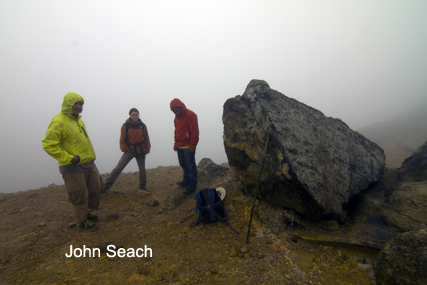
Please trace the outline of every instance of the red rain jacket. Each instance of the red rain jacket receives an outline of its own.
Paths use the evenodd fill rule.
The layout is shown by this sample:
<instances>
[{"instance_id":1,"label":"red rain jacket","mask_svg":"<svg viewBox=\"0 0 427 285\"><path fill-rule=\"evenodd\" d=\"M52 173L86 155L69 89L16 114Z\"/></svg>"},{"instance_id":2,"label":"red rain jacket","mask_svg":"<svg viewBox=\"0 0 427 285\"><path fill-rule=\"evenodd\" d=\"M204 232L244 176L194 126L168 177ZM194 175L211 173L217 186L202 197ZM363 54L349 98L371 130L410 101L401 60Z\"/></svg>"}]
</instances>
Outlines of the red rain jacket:
<instances>
[{"instance_id":1,"label":"red rain jacket","mask_svg":"<svg viewBox=\"0 0 427 285\"><path fill-rule=\"evenodd\" d=\"M174 147L188 147L195 150L199 140L199 132L197 115L192 111L186 108L185 104L180 101L180 100L176 98L171 101L170 106L171 110L176 107L180 107L182 110L182 115L179 117L175 117L174 121L175 129L174 138L175 140Z\"/></svg>"}]
</instances>

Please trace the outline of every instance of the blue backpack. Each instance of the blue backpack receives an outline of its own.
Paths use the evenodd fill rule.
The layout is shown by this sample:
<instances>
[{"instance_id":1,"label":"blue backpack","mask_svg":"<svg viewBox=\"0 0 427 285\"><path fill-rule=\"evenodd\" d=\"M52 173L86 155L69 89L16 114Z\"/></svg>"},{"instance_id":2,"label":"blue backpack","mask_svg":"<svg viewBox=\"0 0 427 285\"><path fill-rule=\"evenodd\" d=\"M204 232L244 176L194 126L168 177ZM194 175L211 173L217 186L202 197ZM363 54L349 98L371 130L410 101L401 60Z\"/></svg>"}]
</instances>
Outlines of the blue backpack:
<instances>
[{"instance_id":1,"label":"blue backpack","mask_svg":"<svg viewBox=\"0 0 427 285\"><path fill-rule=\"evenodd\" d=\"M215 188L206 188L199 191L195 194L196 204L196 208L193 208L199 216L197 221L190 224L192 227L196 226L202 222L205 224L210 223L214 223L218 221L222 221L226 222L229 227L237 234L239 233L228 223L227 213L217 192Z\"/></svg>"}]
</instances>

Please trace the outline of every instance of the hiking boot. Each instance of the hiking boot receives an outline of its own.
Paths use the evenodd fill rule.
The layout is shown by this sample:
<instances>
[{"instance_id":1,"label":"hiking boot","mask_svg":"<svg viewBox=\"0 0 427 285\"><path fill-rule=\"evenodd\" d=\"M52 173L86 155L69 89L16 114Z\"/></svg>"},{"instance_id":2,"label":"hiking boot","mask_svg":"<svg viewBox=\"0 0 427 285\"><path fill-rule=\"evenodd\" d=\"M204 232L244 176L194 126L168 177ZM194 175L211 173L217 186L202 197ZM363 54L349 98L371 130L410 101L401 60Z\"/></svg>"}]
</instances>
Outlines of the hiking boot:
<instances>
[{"instance_id":1,"label":"hiking boot","mask_svg":"<svg viewBox=\"0 0 427 285\"><path fill-rule=\"evenodd\" d=\"M188 183L183 181L179 182L177 182L177 186L178 185L182 187L184 187L188 186Z\"/></svg>"},{"instance_id":2,"label":"hiking boot","mask_svg":"<svg viewBox=\"0 0 427 285\"><path fill-rule=\"evenodd\" d=\"M196 187L188 187L184 190L183 191L184 194L189 194L193 193L196 189Z\"/></svg>"},{"instance_id":3,"label":"hiking boot","mask_svg":"<svg viewBox=\"0 0 427 285\"><path fill-rule=\"evenodd\" d=\"M139 189L150 193L152 193L144 187Z\"/></svg>"},{"instance_id":4,"label":"hiking boot","mask_svg":"<svg viewBox=\"0 0 427 285\"><path fill-rule=\"evenodd\" d=\"M92 229L96 227L96 224L93 223L88 220L86 220L86 221L80 224L77 223L77 228L81 229L85 229L88 230Z\"/></svg>"},{"instance_id":5,"label":"hiking boot","mask_svg":"<svg viewBox=\"0 0 427 285\"><path fill-rule=\"evenodd\" d=\"M88 220L93 222L97 222L99 219L99 217L98 216L93 214L89 211L88 210L87 219Z\"/></svg>"}]
</instances>

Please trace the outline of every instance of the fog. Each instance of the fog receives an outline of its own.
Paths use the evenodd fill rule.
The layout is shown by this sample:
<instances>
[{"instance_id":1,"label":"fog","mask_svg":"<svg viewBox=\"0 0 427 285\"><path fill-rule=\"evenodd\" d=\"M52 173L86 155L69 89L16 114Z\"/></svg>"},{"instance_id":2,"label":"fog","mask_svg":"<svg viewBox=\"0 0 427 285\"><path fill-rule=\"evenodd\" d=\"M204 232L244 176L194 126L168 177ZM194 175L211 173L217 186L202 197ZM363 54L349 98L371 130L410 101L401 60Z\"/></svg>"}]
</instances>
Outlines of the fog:
<instances>
[{"instance_id":1,"label":"fog","mask_svg":"<svg viewBox=\"0 0 427 285\"><path fill-rule=\"evenodd\" d=\"M199 117L200 139L196 155L196 163L206 156L219 164L227 161L222 140L223 130L222 117L223 105L227 99L242 94L251 79L262 79L268 82L271 88L321 111L326 115L341 119L353 129L389 119L396 113L417 105L426 98L427 82L426 1L391 0L377 1L284 1L279 0L205 1L89 1L1 0L0 5L0 41L1 151L0 192L14 192L63 183L56 161L43 151L41 141L51 120L60 110L63 97L69 91L80 93L86 101L82 115L97 156L96 163L101 173L111 172L121 156L119 145L120 126L127 120L129 108L139 108L141 120L147 125L153 147L146 160L146 168L179 164L173 149L173 115L168 105L173 98L180 98ZM134 159L124 171L138 171Z\"/></svg>"}]
</instances>

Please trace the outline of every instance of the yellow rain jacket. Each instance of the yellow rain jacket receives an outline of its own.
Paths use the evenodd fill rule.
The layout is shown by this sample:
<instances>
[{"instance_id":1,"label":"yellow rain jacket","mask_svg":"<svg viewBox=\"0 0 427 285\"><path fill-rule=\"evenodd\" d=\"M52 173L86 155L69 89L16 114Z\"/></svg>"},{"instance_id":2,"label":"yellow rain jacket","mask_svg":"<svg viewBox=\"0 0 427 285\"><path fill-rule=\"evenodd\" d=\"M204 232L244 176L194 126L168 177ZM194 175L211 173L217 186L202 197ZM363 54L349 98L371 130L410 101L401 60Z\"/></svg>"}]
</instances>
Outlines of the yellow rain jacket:
<instances>
[{"instance_id":1,"label":"yellow rain jacket","mask_svg":"<svg viewBox=\"0 0 427 285\"><path fill-rule=\"evenodd\" d=\"M78 165L89 163L95 160L96 156L92 145L83 122L79 114L77 118L73 116L72 108L75 103L79 101L84 101L82 97L78 94L73 92L69 92L64 97L60 113L53 118L46 132L46 135L42 141L43 148L47 153L58 161L59 166L66 165L72 165L71 161L74 155L81 157Z\"/></svg>"}]
</instances>

